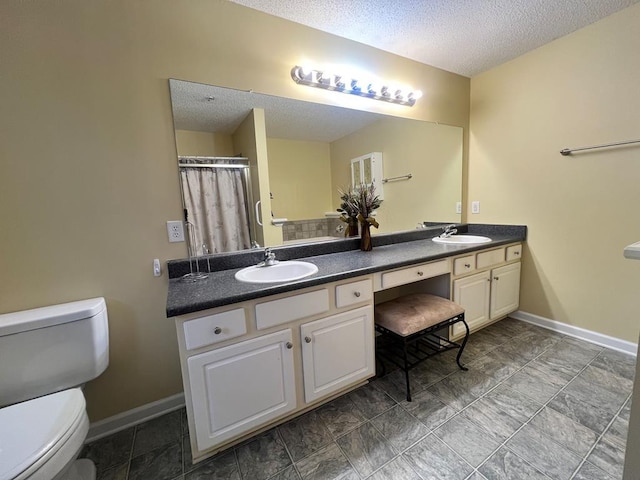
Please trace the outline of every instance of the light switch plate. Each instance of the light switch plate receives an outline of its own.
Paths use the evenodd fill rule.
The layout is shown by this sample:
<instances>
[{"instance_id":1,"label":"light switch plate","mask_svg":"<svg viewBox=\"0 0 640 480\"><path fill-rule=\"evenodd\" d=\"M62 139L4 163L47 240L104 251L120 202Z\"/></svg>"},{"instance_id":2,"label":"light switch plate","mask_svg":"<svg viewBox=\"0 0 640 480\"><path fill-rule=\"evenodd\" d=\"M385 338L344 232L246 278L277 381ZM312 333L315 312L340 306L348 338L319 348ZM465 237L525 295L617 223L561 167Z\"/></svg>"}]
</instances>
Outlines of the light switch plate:
<instances>
[{"instance_id":1,"label":"light switch plate","mask_svg":"<svg viewBox=\"0 0 640 480\"><path fill-rule=\"evenodd\" d=\"M478 201L473 201L471 207L471 213L474 214L479 214L480 212L480 202Z\"/></svg>"},{"instance_id":2,"label":"light switch plate","mask_svg":"<svg viewBox=\"0 0 640 480\"><path fill-rule=\"evenodd\" d=\"M162 272L161 265L159 259L154 259L153 262L153 274L156 278L157 277L161 276Z\"/></svg>"}]
</instances>

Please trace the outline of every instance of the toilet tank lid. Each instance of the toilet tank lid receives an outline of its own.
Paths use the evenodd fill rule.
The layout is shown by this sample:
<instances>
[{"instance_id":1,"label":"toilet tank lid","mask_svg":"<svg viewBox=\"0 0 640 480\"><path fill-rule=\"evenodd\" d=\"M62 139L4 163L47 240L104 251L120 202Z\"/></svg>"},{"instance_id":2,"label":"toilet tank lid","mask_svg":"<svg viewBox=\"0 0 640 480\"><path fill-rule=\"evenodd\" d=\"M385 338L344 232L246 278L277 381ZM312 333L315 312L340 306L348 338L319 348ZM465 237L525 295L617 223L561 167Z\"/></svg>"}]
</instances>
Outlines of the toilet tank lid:
<instances>
[{"instance_id":1,"label":"toilet tank lid","mask_svg":"<svg viewBox=\"0 0 640 480\"><path fill-rule=\"evenodd\" d=\"M23 332L52 326L64 323L76 321L95 316L102 313L106 310L106 304L104 298L98 297L90 299L49 306L4 314L0 314L0 336L10 335Z\"/></svg>"}]
</instances>

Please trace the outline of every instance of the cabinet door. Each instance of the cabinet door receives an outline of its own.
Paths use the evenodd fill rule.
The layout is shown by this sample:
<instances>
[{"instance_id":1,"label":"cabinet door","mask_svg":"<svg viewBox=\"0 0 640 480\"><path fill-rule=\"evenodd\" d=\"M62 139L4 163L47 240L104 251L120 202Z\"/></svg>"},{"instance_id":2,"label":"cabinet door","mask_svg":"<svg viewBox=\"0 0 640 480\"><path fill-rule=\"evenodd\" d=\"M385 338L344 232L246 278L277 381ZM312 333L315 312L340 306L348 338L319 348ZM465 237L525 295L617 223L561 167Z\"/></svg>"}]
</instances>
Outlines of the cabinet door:
<instances>
[{"instance_id":1,"label":"cabinet door","mask_svg":"<svg viewBox=\"0 0 640 480\"><path fill-rule=\"evenodd\" d=\"M489 321L490 291L490 272L486 271L460 279L454 281L454 290L453 301L462 306L465 310L465 319L471 331ZM452 337L457 337L465 334L465 328L461 323L457 323L452 328Z\"/></svg>"},{"instance_id":2,"label":"cabinet door","mask_svg":"<svg viewBox=\"0 0 640 480\"><path fill-rule=\"evenodd\" d=\"M491 320L508 314L516 310L519 305L520 277L521 264L519 262L507 265L492 270L491 303Z\"/></svg>"},{"instance_id":3,"label":"cabinet door","mask_svg":"<svg viewBox=\"0 0 640 480\"><path fill-rule=\"evenodd\" d=\"M305 401L310 402L330 394L359 380L363 380L375 374L373 317L371 305L301 325Z\"/></svg>"},{"instance_id":4,"label":"cabinet door","mask_svg":"<svg viewBox=\"0 0 640 480\"><path fill-rule=\"evenodd\" d=\"M292 343L292 330L289 329L246 341L187 358L197 446L200 451L205 450L246 432L296 408L295 386Z\"/></svg>"}]
</instances>

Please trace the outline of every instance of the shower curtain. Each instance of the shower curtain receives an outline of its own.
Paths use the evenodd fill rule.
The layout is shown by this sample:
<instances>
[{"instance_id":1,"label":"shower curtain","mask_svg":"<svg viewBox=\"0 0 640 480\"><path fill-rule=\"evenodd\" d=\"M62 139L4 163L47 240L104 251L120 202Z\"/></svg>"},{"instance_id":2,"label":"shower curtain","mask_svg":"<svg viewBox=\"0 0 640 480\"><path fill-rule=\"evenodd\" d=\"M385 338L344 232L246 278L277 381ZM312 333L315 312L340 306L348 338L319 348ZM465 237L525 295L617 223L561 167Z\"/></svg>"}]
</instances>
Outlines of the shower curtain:
<instances>
[{"instance_id":1,"label":"shower curtain","mask_svg":"<svg viewBox=\"0 0 640 480\"><path fill-rule=\"evenodd\" d=\"M247 210L244 180L242 170L234 168L216 168L196 167L192 168L180 166L180 172L185 205L188 214L190 246L191 255L198 255L234 251L250 248L249 220ZM230 161L215 159L207 160L183 159L180 164L188 163L192 164L203 163L230 164Z\"/></svg>"}]
</instances>

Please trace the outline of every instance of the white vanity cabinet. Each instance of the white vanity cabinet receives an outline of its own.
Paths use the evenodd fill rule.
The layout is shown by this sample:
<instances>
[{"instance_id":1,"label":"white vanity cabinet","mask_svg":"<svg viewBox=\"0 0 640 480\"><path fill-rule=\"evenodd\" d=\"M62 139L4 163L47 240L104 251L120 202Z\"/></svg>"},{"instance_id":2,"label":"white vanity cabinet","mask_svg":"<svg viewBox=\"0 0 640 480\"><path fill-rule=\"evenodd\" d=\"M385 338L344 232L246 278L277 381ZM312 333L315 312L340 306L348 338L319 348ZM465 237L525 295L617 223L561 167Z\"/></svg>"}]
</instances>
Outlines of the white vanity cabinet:
<instances>
[{"instance_id":1,"label":"white vanity cabinet","mask_svg":"<svg viewBox=\"0 0 640 480\"><path fill-rule=\"evenodd\" d=\"M507 265L491 270L491 290L490 313L490 319L493 320L503 317L517 309L519 305L520 279L521 267L520 261L512 264Z\"/></svg>"},{"instance_id":2,"label":"white vanity cabinet","mask_svg":"<svg viewBox=\"0 0 640 480\"><path fill-rule=\"evenodd\" d=\"M304 389L306 402L311 402L335 392L359 380L371 377L375 374L374 347L374 330L371 306L367 306L304 324L300 328L302 343Z\"/></svg>"},{"instance_id":3,"label":"white vanity cabinet","mask_svg":"<svg viewBox=\"0 0 640 480\"><path fill-rule=\"evenodd\" d=\"M474 330L485 324L489 321L490 299L490 283L491 275L489 270L459 279L453 281L453 301L462 306L465 310L465 320L470 330ZM461 322L452 326L452 337L457 337L465 334L465 329Z\"/></svg>"},{"instance_id":4,"label":"white vanity cabinet","mask_svg":"<svg viewBox=\"0 0 640 480\"><path fill-rule=\"evenodd\" d=\"M177 317L176 323L191 444L194 461L199 461L255 433L283 422L361 384L375 374L372 275L262 298Z\"/></svg>"},{"instance_id":5,"label":"white vanity cabinet","mask_svg":"<svg viewBox=\"0 0 640 480\"><path fill-rule=\"evenodd\" d=\"M285 330L191 356L187 360L193 417L198 448L204 450L229 440L251 429L294 410L296 403L292 333L291 329Z\"/></svg>"},{"instance_id":6,"label":"white vanity cabinet","mask_svg":"<svg viewBox=\"0 0 640 480\"><path fill-rule=\"evenodd\" d=\"M505 316L518 309L519 303L520 281L521 266L520 261L522 249L521 244L509 246L454 258L453 300L465 309L465 319L471 331L476 330ZM464 326L459 323L452 327L451 338L458 338L465 333Z\"/></svg>"}]
</instances>

